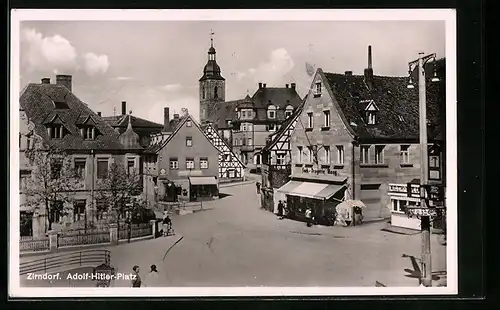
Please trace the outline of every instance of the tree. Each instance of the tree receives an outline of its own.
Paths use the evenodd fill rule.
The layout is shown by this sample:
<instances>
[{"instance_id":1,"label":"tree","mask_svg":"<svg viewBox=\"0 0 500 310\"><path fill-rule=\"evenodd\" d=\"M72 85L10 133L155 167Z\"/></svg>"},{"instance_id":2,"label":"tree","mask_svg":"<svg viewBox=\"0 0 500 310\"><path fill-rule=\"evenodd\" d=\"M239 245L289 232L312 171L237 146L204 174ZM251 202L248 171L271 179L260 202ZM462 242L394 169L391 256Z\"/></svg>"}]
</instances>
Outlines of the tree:
<instances>
[{"instance_id":1,"label":"tree","mask_svg":"<svg viewBox=\"0 0 500 310\"><path fill-rule=\"evenodd\" d=\"M134 171L127 171L123 164L112 163L109 169L107 177L99 182L97 185L96 198L106 205L106 210L111 216L111 222L115 222L120 230L120 216L128 215L137 205L134 201L141 193L142 188L141 175Z\"/></svg>"},{"instance_id":2,"label":"tree","mask_svg":"<svg viewBox=\"0 0 500 310\"><path fill-rule=\"evenodd\" d=\"M70 158L66 152L56 148L45 147L26 150L25 154L33 168L31 174L26 183L26 187L23 191L26 197L25 201L23 205L31 207L36 211L43 207L45 208L45 213L48 223L48 230L52 230L52 224L59 216L68 214L68 209L72 204L74 200L75 189L78 182L75 175Z\"/></svg>"}]
</instances>

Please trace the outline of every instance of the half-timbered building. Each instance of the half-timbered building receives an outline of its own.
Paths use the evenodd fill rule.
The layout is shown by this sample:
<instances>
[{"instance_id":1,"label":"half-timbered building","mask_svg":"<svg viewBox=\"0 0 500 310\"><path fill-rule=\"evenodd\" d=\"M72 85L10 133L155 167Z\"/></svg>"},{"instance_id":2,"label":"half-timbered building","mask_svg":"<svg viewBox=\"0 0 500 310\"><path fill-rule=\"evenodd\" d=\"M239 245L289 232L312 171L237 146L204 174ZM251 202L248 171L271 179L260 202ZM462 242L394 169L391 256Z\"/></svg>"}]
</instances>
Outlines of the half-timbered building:
<instances>
[{"instance_id":1,"label":"half-timbered building","mask_svg":"<svg viewBox=\"0 0 500 310\"><path fill-rule=\"evenodd\" d=\"M276 209L279 200L287 198L282 196L280 199L276 199L275 191L290 180L291 168L291 153L292 149L290 145L290 138L297 124L299 114L300 116L301 107L299 107L282 125L278 131L268 137L268 142L262 151L262 167L261 171L262 179L262 187L261 204L262 208L272 211Z\"/></svg>"},{"instance_id":2,"label":"half-timbered building","mask_svg":"<svg viewBox=\"0 0 500 310\"><path fill-rule=\"evenodd\" d=\"M219 134L212 124L209 123L202 126L202 128L205 134L212 143L219 151L219 183L242 181L244 180L244 172L245 166L237 156L236 156L227 143Z\"/></svg>"}]
</instances>

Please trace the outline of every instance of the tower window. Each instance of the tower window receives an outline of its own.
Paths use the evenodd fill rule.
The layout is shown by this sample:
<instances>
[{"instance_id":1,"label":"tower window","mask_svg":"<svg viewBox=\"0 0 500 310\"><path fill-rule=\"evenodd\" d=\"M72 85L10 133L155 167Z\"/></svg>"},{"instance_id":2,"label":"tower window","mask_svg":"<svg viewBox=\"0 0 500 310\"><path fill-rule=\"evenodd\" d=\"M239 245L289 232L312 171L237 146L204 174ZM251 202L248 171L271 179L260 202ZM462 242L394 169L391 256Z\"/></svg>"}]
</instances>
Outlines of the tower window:
<instances>
[{"instance_id":1,"label":"tower window","mask_svg":"<svg viewBox=\"0 0 500 310\"><path fill-rule=\"evenodd\" d=\"M202 87L202 99L205 99L206 96L205 87Z\"/></svg>"},{"instance_id":2,"label":"tower window","mask_svg":"<svg viewBox=\"0 0 500 310\"><path fill-rule=\"evenodd\" d=\"M217 99L218 97L218 88L219 87L215 86L214 91L214 98Z\"/></svg>"}]
</instances>

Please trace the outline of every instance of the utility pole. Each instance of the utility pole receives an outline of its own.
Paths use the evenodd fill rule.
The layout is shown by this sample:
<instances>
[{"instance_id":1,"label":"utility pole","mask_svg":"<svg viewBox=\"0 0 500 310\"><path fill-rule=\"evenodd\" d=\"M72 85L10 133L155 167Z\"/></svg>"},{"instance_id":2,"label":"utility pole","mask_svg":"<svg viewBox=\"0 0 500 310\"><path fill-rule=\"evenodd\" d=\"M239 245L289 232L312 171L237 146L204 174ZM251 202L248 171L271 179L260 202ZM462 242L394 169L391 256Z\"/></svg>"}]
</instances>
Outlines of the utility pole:
<instances>
[{"instance_id":1,"label":"utility pole","mask_svg":"<svg viewBox=\"0 0 500 310\"><path fill-rule=\"evenodd\" d=\"M428 184L428 151L426 101L426 77L424 67L427 62L432 58L435 62L436 54L430 54L425 57L423 52L420 52L418 59L409 63L410 68L409 73L411 74L411 68L414 66L418 66L419 115L419 137L421 157L420 196L420 209L424 210L428 208L424 190L424 186ZM430 240L431 235L430 230L430 217L429 213L423 213L421 217L421 240L422 244L421 253L421 280L423 285L430 288L432 285L431 247ZM410 76L410 83L407 88L413 88ZM437 79L436 75L433 79Z\"/></svg>"}]
</instances>

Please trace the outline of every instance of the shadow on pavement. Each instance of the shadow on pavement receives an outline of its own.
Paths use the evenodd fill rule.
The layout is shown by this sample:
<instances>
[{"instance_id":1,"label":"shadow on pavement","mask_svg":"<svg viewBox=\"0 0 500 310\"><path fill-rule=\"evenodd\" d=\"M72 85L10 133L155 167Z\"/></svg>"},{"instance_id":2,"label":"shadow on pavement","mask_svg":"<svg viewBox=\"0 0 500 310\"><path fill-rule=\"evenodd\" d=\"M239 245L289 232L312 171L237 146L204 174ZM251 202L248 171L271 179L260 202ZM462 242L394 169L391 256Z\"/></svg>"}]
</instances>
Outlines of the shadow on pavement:
<instances>
[{"instance_id":1,"label":"shadow on pavement","mask_svg":"<svg viewBox=\"0 0 500 310\"><path fill-rule=\"evenodd\" d=\"M226 197L233 196L231 194L223 193L220 192L219 195L219 199L222 199Z\"/></svg>"},{"instance_id":2,"label":"shadow on pavement","mask_svg":"<svg viewBox=\"0 0 500 310\"><path fill-rule=\"evenodd\" d=\"M418 279L419 281L419 286L421 283L421 279L422 275L419 264L417 261L422 261L414 256L405 254L401 254L403 258L409 258L412 264L413 270L405 267L404 271L408 273L405 277ZM434 271L436 272L432 272L432 279L433 281L437 281L441 279L440 275L446 275L446 271Z\"/></svg>"}]
</instances>

